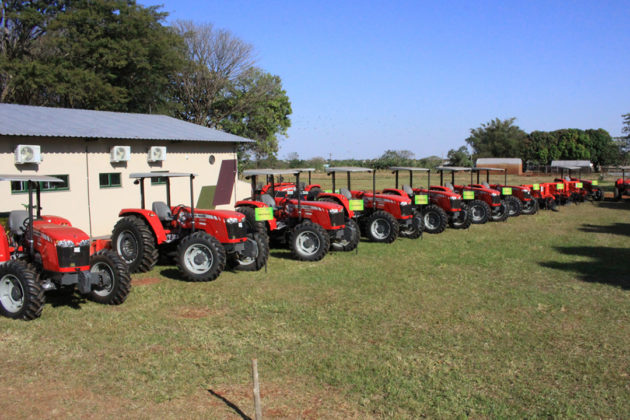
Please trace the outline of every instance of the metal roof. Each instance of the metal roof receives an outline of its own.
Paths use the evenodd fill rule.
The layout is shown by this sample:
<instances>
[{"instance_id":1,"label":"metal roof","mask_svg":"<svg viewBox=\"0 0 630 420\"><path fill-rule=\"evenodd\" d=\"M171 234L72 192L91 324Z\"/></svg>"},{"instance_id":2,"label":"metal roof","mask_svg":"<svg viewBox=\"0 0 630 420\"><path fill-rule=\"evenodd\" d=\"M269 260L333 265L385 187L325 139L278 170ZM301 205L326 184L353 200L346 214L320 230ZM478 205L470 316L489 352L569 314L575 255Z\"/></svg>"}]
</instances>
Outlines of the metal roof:
<instances>
[{"instance_id":1,"label":"metal roof","mask_svg":"<svg viewBox=\"0 0 630 420\"><path fill-rule=\"evenodd\" d=\"M394 171L420 171L427 172L431 170L427 168L415 167L401 167L393 166L395 167L390 167L387 169Z\"/></svg>"},{"instance_id":2,"label":"metal roof","mask_svg":"<svg viewBox=\"0 0 630 420\"><path fill-rule=\"evenodd\" d=\"M373 172L373 169L369 168L357 167L329 167L325 169L327 173L340 172Z\"/></svg>"},{"instance_id":3,"label":"metal roof","mask_svg":"<svg viewBox=\"0 0 630 420\"><path fill-rule=\"evenodd\" d=\"M471 169L473 170L471 171L499 171L504 172L507 170L503 168L484 167L475 167Z\"/></svg>"},{"instance_id":4,"label":"metal roof","mask_svg":"<svg viewBox=\"0 0 630 420\"><path fill-rule=\"evenodd\" d=\"M161 172L152 172L148 173L132 173L128 176L131 178L163 178L178 177L182 177L197 176L193 173L181 173Z\"/></svg>"},{"instance_id":5,"label":"metal roof","mask_svg":"<svg viewBox=\"0 0 630 420\"><path fill-rule=\"evenodd\" d=\"M297 170L301 172L313 172L317 170L314 168L294 168Z\"/></svg>"},{"instance_id":6,"label":"metal roof","mask_svg":"<svg viewBox=\"0 0 630 420\"><path fill-rule=\"evenodd\" d=\"M141 114L62 108L43 107L11 104L0 104L0 135L47 137L94 138L193 141L224 142L252 142L252 140L230 134L214 129L187 122L163 115L151 114Z\"/></svg>"},{"instance_id":7,"label":"metal roof","mask_svg":"<svg viewBox=\"0 0 630 420\"><path fill-rule=\"evenodd\" d=\"M478 158L475 164L521 164L522 160L519 158Z\"/></svg>"},{"instance_id":8,"label":"metal roof","mask_svg":"<svg viewBox=\"0 0 630 420\"><path fill-rule=\"evenodd\" d=\"M588 160L555 160L553 161L552 161L550 166L553 167L570 166L589 167L593 167L592 163Z\"/></svg>"},{"instance_id":9,"label":"metal roof","mask_svg":"<svg viewBox=\"0 0 630 420\"><path fill-rule=\"evenodd\" d=\"M243 176L247 178L256 175L296 175L301 171L298 169L252 169L243 171Z\"/></svg>"},{"instance_id":10,"label":"metal roof","mask_svg":"<svg viewBox=\"0 0 630 420\"><path fill-rule=\"evenodd\" d=\"M64 182L63 180L55 177L50 176L36 175L6 175L2 174L4 175L0 175L0 181L24 181L43 182L47 182L60 183Z\"/></svg>"},{"instance_id":11,"label":"metal roof","mask_svg":"<svg viewBox=\"0 0 630 420\"><path fill-rule=\"evenodd\" d=\"M468 167L463 167L445 166L440 166L436 168L436 170L441 171L450 171L454 172L463 171L467 172L472 170L472 168Z\"/></svg>"}]
</instances>

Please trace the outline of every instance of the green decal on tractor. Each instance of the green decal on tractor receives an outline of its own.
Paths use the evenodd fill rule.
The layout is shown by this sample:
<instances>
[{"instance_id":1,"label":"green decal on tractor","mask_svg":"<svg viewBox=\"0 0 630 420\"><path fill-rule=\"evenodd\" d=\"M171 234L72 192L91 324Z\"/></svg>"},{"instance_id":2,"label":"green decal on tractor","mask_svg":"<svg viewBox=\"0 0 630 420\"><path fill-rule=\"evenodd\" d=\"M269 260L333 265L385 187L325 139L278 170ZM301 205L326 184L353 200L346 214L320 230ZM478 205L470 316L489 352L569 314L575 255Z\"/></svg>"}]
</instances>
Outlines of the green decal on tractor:
<instances>
[{"instance_id":1,"label":"green decal on tractor","mask_svg":"<svg viewBox=\"0 0 630 420\"><path fill-rule=\"evenodd\" d=\"M533 184L533 190L535 191L539 191L540 189L540 184Z\"/></svg>"},{"instance_id":2,"label":"green decal on tractor","mask_svg":"<svg viewBox=\"0 0 630 420\"><path fill-rule=\"evenodd\" d=\"M349 200L349 209L353 211L363 211L364 209L364 204L363 200L353 199L351 200Z\"/></svg>"},{"instance_id":3,"label":"green decal on tractor","mask_svg":"<svg viewBox=\"0 0 630 420\"><path fill-rule=\"evenodd\" d=\"M328 189L324 190L324 193L331 193L333 192L332 189ZM339 193L339 189L336 189L335 192L336 193L338 194Z\"/></svg>"},{"instance_id":4,"label":"green decal on tractor","mask_svg":"<svg viewBox=\"0 0 630 420\"><path fill-rule=\"evenodd\" d=\"M576 187L579 188L583 188L583 183L579 182L577 184L576 182Z\"/></svg>"},{"instance_id":5,"label":"green decal on tractor","mask_svg":"<svg viewBox=\"0 0 630 420\"><path fill-rule=\"evenodd\" d=\"M597 186L598 184L598 180L595 180L591 181L593 186Z\"/></svg>"},{"instance_id":6,"label":"green decal on tractor","mask_svg":"<svg viewBox=\"0 0 630 420\"><path fill-rule=\"evenodd\" d=\"M463 199L466 200L474 200L475 197L474 192L475 191L463 191Z\"/></svg>"},{"instance_id":7,"label":"green decal on tractor","mask_svg":"<svg viewBox=\"0 0 630 420\"><path fill-rule=\"evenodd\" d=\"M261 207L255 209L255 220L258 221L263 221L272 220L273 218L273 209L270 207Z\"/></svg>"},{"instance_id":8,"label":"green decal on tractor","mask_svg":"<svg viewBox=\"0 0 630 420\"><path fill-rule=\"evenodd\" d=\"M512 188L510 187L503 187L502 190L502 195L512 195Z\"/></svg>"},{"instance_id":9,"label":"green decal on tractor","mask_svg":"<svg viewBox=\"0 0 630 420\"><path fill-rule=\"evenodd\" d=\"M562 183L557 183L557 185L556 186L558 190L564 190L564 184Z\"/></svg>"},{"instance_id":10,"label":"green decal on tractor","mask_svg":"<svg viewBox=\"0 0 630 420\"><path fill-rule=\"evenodd\" d=\"M428 195L424 195L424 194L422 195L415 195L414 198L414 203L417 205L424 205L428 204Z\"/></svg>"}]
</instances>

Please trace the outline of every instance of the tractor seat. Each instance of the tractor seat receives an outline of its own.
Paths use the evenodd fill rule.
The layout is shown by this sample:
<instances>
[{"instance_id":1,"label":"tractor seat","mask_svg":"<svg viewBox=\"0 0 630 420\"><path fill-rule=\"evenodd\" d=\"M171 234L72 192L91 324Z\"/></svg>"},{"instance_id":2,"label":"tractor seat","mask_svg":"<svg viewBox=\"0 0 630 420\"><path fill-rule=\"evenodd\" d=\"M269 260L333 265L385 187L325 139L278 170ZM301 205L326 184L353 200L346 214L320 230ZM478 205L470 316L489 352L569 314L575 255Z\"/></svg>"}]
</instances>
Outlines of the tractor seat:
<instances>
[{"instance_id":1,"label":"tractor seat","mask_svg":"<svg viewBox=\"0 0 630 420\"><path fill-rule=\"evenodd\" d=\"M24 227L24 223L28 218L28 212L25 210L15 210L10 212L8 220L8 224L7 226L12 235L16 236L20 236L25 232Z\"/></svg>"},{"instance_id":2,"label":"tractor seat","mask_svg":"<svg viewBox=\"0 0 630 420\"><path fill-rule=\"evenodd\" d=\"M321 189L317 187L313 187L312 189L308 191L307 200L310 201L315 201L320 193L321 193Z\"/></svg>"},{"instance_id":3,"label":"tractor seat","mask_svg":"<svg viewBox=\"0 0 630 420\"><path fill-rule=\"evenodd\" d=\"M565 179L567 181L571 181L571 178L568 176L566 176Z\"/></svg>"},{"instance_id":4,"label":"tractor seat","mask_svg":"<svg viewBox=\"0 0 630 420\"><path fill-rule=\"evenodd\" d=\"M152 203L152 211L157 214L160 221L165 222L169 222L173 220L173 216L171 210L165 202L157 201Z\"/></svg>"},{"instance_id":5,"label":"tractor seat","mask_svg":"<svg viewBox=\"0 0 630 420\"><path fill-rule=\"evenodd\" d=\"M402 185L402 188L405 193L410 196L413 196L414 194L413 190L412 189L409 185Z\"/></svg>"},{"instance_id":6,"label":"tractor seat","mask_svg":"<svg viewBox=\"0 0 630 420\"><path fill-rule=\"evenodd\" d=\"M488 182L483 182L482 185L487 188L490 188L490 184L489 186Z\"/></svg>"},{"instance_id":7,"label":"tractor seat","mask_svg":"<svg viewBox=\"0 0 630 420\"><path fill-rule=\"evenodd\" d=\"M445 185L446 187L447 188L454 192L454 188L452 184L450 183L448 183Z\"/></svg>"},{"instance_id":8,"label":"tractor seat","mask_svg":"<svg viewBox=\"0 0 630 420\"><path fill-rule=\"evenodd\" d=\"M268 194L262 194L261 197L261 201L266 205L270 207L275 210L276 208L276 203L274 199Z\"/></svg>"},{"instance_id":9,"label":"tractor seat","mask_svg":"<svg viewBox=\"0 0 630 420\"><path fill-rule=\"evenodd\" d=\"M346 188L340 188L339 191L340 194L344 196L348 199L352 199L352 195L350 191Z\"/></svg>"}]
</instances>

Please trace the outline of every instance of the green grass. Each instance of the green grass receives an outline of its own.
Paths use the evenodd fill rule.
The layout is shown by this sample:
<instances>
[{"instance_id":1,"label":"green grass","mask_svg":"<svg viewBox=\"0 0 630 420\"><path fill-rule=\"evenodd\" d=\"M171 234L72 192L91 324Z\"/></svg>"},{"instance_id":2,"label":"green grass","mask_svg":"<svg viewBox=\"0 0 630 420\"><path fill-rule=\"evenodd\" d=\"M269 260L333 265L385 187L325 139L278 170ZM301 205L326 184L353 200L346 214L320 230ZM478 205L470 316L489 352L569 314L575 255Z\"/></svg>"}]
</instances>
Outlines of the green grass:
<instances>
[{"instance_id":1,"label":"green grass","mask_svg":"<svg viewBox=\"0 0 630 420\"><path fill-rule=\"evenodd\" d=\"M234 417L239 409L252 417L250 359L258 358L265 418L287 418L550 417L628 418L630 386L630 288L629 201L564 206L559 211L515 218L505 223L490 223L463 231L451 230L416 241L400 239L390 246L361 242L358 253L332 253L319 263L302 263L289 259L288 250L272 250L267 273L224 273L214 282L197 284L180 281L173 267L158 266L153 272L134 276L136 283L158 278L156 283L136 285L124 305L110 307L56 295L39 320L23 323L0 318L0 348L4 356L0 390L4 390L0 411L15 418L32 415L70 417L217 418Z\"/></svg>"}]
</instances>

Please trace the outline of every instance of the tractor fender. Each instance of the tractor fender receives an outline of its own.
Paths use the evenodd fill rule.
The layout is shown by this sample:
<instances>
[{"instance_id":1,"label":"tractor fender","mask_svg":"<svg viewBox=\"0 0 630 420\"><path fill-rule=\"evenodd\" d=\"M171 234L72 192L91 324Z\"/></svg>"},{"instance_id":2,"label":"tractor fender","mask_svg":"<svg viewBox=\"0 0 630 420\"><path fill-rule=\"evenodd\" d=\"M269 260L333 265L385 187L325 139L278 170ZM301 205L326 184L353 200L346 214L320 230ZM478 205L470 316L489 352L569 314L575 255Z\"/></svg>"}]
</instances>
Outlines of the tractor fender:
<instances>
[{"instance_id":1,"label":"tractor fender","mask_svg":"<svg viewBox=\"0 0 630 420\"><path fill-rule=\"evenodd\" d=\"M243 200L236 202L235 208L241 207L260 208L267 207L267 205L259 201L249 200ZM272 220L265 221L268 226L270 232L277 229L277 222L274 216Z\"/></svg>"},{"instance_id":2,"label":"tractor fender","mask_svg":"<svg viewBox=\"0 0 630 420\"><path fill-rule=\"evenodd\" d=\"M62 217L56 216L47 215L43 215L39 218L47 223L59 225L64 226L72 226L69 220L66 219Z\"/></svg>"},{"instance_id":3,"label":"tractor fender","mask_svg":"<svg viewBox=\"0 0 630 420\"><path fill-rule=\"evenodd\" d=\"M159 245L166 241L166 233L156 213L150 210L142 209L122 209L119 214L119 217L123 217L132 215L141 217L148 223L156 238L156 243Z\"/></svg>"},{"instance_id":4,"label":"tractor fender","mask_svg":"<svg viewBox=\"0 0 630 420\"><path fill-rule=\"evenodd\" d=\"M334 200L338 204L342 206L347 217L352 218L354 217L354 211L350 210L349 203L348 199L344 196L340 194L334 193L330 193L322 192L318 195L317 199L326 198Z\"/></svg>"},{"instance_id":5,"label":"tractor fender","mask_svg":"<svg viewBox=\"0 0 630 420\"><path fill-rule=\"evenodd\" d=\"M10 249L9 245L8 238L3 227L1 225L0 227L0 264L6 263L6 262L10 260Z\"/></svg>"}]
</instances>

